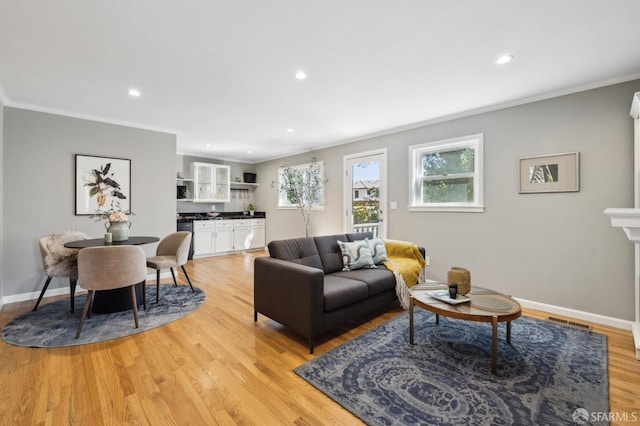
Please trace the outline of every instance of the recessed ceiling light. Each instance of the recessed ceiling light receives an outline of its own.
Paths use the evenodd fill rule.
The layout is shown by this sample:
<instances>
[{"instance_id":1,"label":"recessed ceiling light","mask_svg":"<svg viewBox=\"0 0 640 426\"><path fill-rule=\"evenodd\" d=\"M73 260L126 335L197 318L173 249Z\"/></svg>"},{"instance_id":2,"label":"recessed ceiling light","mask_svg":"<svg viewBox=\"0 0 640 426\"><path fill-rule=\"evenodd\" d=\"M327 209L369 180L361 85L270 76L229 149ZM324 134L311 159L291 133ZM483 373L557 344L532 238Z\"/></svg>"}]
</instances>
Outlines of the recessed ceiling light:
<instances>
[{"instance_id":1,"label":"recessed ceiling light","mask_svg":"<svg viewBox=\"0 0 640 426\"><path fill-rule=\"evenodd\" d=\"M295 77L296 79L303 80L307 78L307 77L306 73L302 71L298 71L297 73L296 71Z\"/></svg>"},{"instance_id":2,"label":"recessed ceiling light","mask_svg":"<svg viewBox=\"0 0 640 426\"><path fill-rule=\"evenodd\" d=\"M129 95L133 97L137 97L141 96L141 92L139 90L135 89L129 89L128 92Z\"/></svg>"},{"instance_id":3,"label":"recessed ceiling light","mask_svg":"<svg viewBox=\"0 0 640 426\"><path fill-rule=\"evenodd\" d=\"M207 142L206 147L211 147L212 146L209 142L208 144Z\"/></svg>"},{"instance_id":4,"label":"recessed ceiling light","mask_svg":"<svg viewBox=\"0 0 640 426\"><path fill-rule=\"evenodd\" d=\"M286 131L289 133L291 133L295 130L291 128L287 128Z\"/></svg>"},{"instance_id":5,"label":"recessed ceiling light","mask_svg":"<svg viewBox=\"0 0 640 426\"><path fill-rule=\"evenodd\" d=\"M513 59L513 55L503 55L496 60L496 64L502 65L507 63L511 61Z\"/></svg>"},{"instance_id":6,"label":"recessed ceiling light","mask_svg":"<svg viewBox=\"0 0 640 426\"><path fill-rule=\"evenodd\" d=\"M247 153L250 154L252 153L252 150L247 150Z\"/></svg>"}]
</instances>

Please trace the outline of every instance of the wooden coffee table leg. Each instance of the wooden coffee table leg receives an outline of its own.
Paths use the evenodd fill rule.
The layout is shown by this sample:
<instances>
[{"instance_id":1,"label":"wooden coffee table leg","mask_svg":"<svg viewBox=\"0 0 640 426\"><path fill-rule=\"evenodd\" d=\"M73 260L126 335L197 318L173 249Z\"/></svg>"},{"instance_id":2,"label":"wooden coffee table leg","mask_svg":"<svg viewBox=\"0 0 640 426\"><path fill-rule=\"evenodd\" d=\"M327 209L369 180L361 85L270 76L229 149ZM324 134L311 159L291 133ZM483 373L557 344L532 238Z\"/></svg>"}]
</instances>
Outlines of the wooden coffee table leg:
<instances>
[{"instance_id":1,"label":"wooden coffee table leg","mask_svg":"<svg viewBox=\"0 0 640 426\"><path fill-rule=\"evenodd\" d=\"M409 315L410 325L410 331L409 329L410 335L410 344L413 345L414 343L414 301L412 297L410 299Z\"/></svg>"},{"instance_id":2,"label":"wooden coffee table leg","mask_svg":"<svg viewBox=\"0 0 640 426\"><path fill-rule=\"evenodd\" d=\"M497 367L497 341L498 325L497 316L493 316L492 319L492 374L496 375Z\"/></svg>"},{"instance_id":3,"label":"wooden coffee table leg","mask_svg":"<svg viewBox=\"0 0 640 426\"><path fill-rule=\"evenodd\" d=\"M511 321L507 321L506 326L506 340L508 344L511 344Z\"/></svg>"},{"instance_id":4,"label":"wooden coffee table leg","mask_svg":"<svg viewBox=\"0 0 640 426\"><path fill-rule=\"evenodd\" d=\"M438 326L439 324L439 314L435 314L435 322Z\"/></svg>"}]
</instances>

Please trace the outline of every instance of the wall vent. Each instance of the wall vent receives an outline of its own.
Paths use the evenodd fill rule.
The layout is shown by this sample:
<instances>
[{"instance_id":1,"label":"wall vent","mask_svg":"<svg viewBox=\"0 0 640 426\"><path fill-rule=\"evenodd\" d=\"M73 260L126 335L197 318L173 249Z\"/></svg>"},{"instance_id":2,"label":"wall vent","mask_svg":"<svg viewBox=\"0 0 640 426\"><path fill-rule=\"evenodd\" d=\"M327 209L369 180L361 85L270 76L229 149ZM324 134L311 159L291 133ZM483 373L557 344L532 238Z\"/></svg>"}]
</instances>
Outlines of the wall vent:
<instances>
[{"instance_id":1,"label":"wall vent","mask_svg":"<svg viewBox=\"0 0 640 426\"><path fill-rule=\"evenodd\" d=\"M580 329L587 330L592 330L592 326L578 322L570 321L563 319L555 317L548 317L547 320L558 323L564 325Z\"/></svg>"}]
</instances>

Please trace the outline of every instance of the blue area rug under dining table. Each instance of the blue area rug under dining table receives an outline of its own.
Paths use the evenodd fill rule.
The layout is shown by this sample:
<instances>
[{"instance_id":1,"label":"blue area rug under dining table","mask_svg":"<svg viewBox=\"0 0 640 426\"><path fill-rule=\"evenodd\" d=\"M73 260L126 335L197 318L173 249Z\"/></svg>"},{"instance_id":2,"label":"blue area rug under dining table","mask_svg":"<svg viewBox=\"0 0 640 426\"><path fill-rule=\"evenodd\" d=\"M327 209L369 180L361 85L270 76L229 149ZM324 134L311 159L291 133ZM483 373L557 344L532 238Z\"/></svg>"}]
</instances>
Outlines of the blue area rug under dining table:
<instances>
[{"instance_id":1,"label":"blue area rug under dining table","mask_svg":"<svg viewBox=\"0 0 640 426\"><path fill-rule=\"evenodd\" d=\"M592 414L609 412L606 335L573 328L523 316L512 322L512 345L506 344L504 324L499 327L497 375L491 375L491 325L440 317L440 325L435 325L435 315L421 309L416 309L415 345L409 345L409 320L406 312L297 367L294 372L370 425L547 425L606 424L609 422L592 422Z\"/></svg>"},{"instance_id":2,"label":"blue area rug under dining table","mask_svg":"<svg viewBox=\"0 0 640 426\"><path fill-rule=\"evenodd\" d=\"M69 313L69 299L62 299L41 305L36 311L29 311L12 319L2 330L2 338L8 343L20 346L35 347L61 347L100 342L139 333L159 327L184 317L199 308L205 302L206 294L195 286L193 293L188 285L161 285L160 301L156 304L156 285L148 285L146 289L147 295L147 310L138 309L139 328L135 328L133 313L133 309L105 314L93 314L86 320L79 340L75 336L86 294L75 296L75 313Z\"/></svg>"}]
</instances>

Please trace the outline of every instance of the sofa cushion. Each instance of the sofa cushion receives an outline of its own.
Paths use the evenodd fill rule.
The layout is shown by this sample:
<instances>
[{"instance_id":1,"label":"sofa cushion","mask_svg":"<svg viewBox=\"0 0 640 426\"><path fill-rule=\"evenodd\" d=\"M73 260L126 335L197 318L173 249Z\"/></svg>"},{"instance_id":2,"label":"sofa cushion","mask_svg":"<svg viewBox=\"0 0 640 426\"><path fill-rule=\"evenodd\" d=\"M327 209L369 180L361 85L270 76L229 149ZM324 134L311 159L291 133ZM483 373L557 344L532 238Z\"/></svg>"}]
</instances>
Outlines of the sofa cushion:
<instances>
[{"instance_id":1,"label":"sofa cushion","mask_svg":"<svg viewBox=\"0 0 640 426\"><path fill-rule=\"evenodd\" d=\"M317 268L322 270L323 266L313 238L309 237L307 238L303 238L271 241L268 245L268 249L271 257Z\"/></svg>"},{"instance_id":2,"label":"sofa cushion","mask_svg":"<svg viewBox=\"0 0 640 426\"><path fill-rule=\"evenodd\" d=\"M351 242L363 240L369 238L369 239L373 238L373 233L369 231L365 232L353 233L349 233L345 234L347 239L347 241Z\"/></svg>"},{"instance_id":3,"label":"sofa cushion","mask_svg":"<svg viewBox=\"0 0 640 426\"><path fill-rule=\"evenodd\" d=\"M366 240L362 241L349 242L337 241L342 254L343 266L342 270L347 271L361 269L367 269L376 268L370 249Z\"/></svg>"},{"instance_id":4,"label":"sofa cushion","mask_svg":"<svg viewBox=\"0 0 640 426\"><path fill-rule=\"evenodd\" d=\"M369 294L368 287L364 282L338 276L333 275L325 275L324 280L324 309L326 312L334 310L350 304L358 302L367 298Z\"/></svg>"},{"instance_id":5,"label":"sofa cushion","mask_svg":"<svg viewBox=\"0 0 640 426\"><path fill-rule=\"evenodd\" d=\"M330 275L364 282L368 286L369 297L386 291L395 289L396 282L393 273L387 269L384 265L380 265L377 269L358 270L350 271L339 271Z\"/></svg>"},{"instance_id":6,"label":"sofa cushion","mask_svg":"<svg viewBox=\"0 0 640 426\"><path fill-rule=\"evenodd\" d=\"M342 270L343 264L341 251L338 245L337 241L347 241L347 237L343 234L337 234L335 235L314 237L314 239L322 264L323 269L325 274L336 272Z\"/></svg>"}]
</instances>

